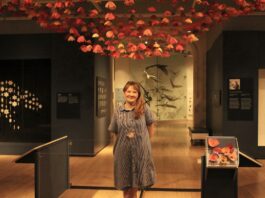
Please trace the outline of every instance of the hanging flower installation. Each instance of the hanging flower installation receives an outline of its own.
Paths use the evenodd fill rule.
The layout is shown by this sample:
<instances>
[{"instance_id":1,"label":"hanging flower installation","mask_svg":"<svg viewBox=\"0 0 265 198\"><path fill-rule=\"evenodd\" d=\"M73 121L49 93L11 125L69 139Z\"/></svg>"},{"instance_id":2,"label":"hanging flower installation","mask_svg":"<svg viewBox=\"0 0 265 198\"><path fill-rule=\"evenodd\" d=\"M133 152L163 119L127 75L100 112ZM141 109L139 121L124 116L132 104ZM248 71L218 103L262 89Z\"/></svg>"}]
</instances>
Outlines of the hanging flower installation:
<instances>
[{"instance_id":1,"label":"hanging flower installation","mask_svg":"<svg viewBox=\"0 0 265 198\"><path fill-rule=\"evenodd\" d=\"M108 55L114 57L127 57L135 59L142 59L145 57L156 56L167 57L176 52L187 54L186 48L187 44L197 41L201 32L207 31L215 24L236 16L244 15L254 11L265 11L265 0L234 0L228 1L186 0L117 0L113 1L93 0L57 0L53 1L33 0L4 0L0 6L0 15L5 16L26 16L35 20L44 28L62 32L66 32L67 41L72 42L76 42L80 44L80 49L84 52L91 52L103 55Z\"/></svg>"},{"instance_id":2,"label":"hanging flower installation","mask_svg":"<svg viewBox=\"0 0 265 198\"><path fill-rule=\"evenodd\" d=\"M2 117L8 120L9 123L13 130L19 130L21 126L17 123L16 116L17 112L17 108L21 106L27 109L34 110L32 111L37 111L42 108L42 104L39 102L39 98L37 97L32 93L27 90L20 89L20 87L15 84L12 80L7 80L5 81L0 81L0 118Z\"/></svg>"}]
</instances>

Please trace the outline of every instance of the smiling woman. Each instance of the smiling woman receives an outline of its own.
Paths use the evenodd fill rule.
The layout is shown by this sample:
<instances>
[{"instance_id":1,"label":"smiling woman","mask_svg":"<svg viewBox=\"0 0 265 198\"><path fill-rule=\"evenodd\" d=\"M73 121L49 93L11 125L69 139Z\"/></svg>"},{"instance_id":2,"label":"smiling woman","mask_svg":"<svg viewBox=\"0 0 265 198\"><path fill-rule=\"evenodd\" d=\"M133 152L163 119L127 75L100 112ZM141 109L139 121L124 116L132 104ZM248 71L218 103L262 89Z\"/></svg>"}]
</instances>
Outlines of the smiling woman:
<instances>
[{"instance_id":1,"label":"smiling woman","mask_svg":"<svg viewBox=\"0 0 265 198\"><path fill-rule=\"evenodd\" d=\"M115 188L123 190L125 198L135 198L137 193L138 188L142 189L153 185L155 181L155 170L153 160L151 154L151 148L150 139L153 134L153 126L154 120L151 112L148 106L144 102L140 89L139 83L132 81L128 81L124 87L123 91L124 93L125 103L116 109L114 113L109 127L109 131L113 131L116 136L116 140L113 151L114 157L114 172Z\"/></svg>"},{"instance_id":2,"label":"smiling woman","mask_svg":"<svg viewBox=\"0 0 265 198\"><path fill-rule=\"evenodd\" d=\"M125 104L127 107L133 109L131 108L135 107L137 100L139 95L137 91L133 86L130 86L126 89L125 87L124 91L125 89L124 94L126 99L126 103Z\"/></svg>"}]
</instances>

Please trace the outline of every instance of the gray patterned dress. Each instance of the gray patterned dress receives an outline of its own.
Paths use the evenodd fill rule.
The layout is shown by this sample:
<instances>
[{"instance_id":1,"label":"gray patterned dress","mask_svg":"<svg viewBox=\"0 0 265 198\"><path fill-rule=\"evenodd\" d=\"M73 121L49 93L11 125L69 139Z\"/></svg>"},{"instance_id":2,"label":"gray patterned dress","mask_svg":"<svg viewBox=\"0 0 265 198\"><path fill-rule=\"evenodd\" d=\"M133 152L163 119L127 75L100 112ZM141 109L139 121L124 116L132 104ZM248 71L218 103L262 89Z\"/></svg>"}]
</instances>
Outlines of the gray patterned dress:
<instances>
[{"instance_id":1,"label":"gray patterned dress","mask_svg":"<svg viewBox=\"0 0 265 198\"><path fill-rule=\"evenodd\" d=\"M116 109L113 115L111 122L109 126L109 131L115 132L117 136L113 151L114 155L114 181L116 189L137 188L141 188L148 187L154 184L155 180L155 171L154 164L152 159L151 150L151 146L147 126L153 123L154 121L152 114L148 105L145 105L145 112L138 120L134 119L134 110L129 111L125 109L123 105Z\"/></svg>"}]
</instances>

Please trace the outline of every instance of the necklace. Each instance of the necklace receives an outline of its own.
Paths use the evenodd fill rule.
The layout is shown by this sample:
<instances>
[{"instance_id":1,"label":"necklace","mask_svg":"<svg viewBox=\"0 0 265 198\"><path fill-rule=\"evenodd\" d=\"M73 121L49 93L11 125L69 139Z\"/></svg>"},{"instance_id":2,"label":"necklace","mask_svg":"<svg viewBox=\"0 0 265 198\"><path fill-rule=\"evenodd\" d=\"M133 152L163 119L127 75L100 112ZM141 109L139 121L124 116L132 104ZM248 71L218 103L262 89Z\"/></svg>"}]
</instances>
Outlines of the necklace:
<instances>
[{"instance_id":1,"label":"necklace","mask_svg":"<svg viewBox=\"0 0 265 198\"><path fill-rule=\"evenodd\" d=\"M128 126L126 127L127 129L127 134L126 136L130 139L135 138L136 134L136 133L134 129L132 126ZM132 111L135 107L135 103L134 105L132 105L129 103L125 102L124 107L124 109L128 111ZM130 124L132 125L133 120L129 121L131 122Z\"/></svg>"},{"instance_id":2,"label":"necklace","mask_svg":"<svg viewBox=\"0 0 265 198\"><path fill-rule=\"evenodd\" d=\"M131 104L126 102L124 106L126 110L133 110L134 109L136 105L134 104L135 105L131 105Z\"/></svg>"}]
</instances>

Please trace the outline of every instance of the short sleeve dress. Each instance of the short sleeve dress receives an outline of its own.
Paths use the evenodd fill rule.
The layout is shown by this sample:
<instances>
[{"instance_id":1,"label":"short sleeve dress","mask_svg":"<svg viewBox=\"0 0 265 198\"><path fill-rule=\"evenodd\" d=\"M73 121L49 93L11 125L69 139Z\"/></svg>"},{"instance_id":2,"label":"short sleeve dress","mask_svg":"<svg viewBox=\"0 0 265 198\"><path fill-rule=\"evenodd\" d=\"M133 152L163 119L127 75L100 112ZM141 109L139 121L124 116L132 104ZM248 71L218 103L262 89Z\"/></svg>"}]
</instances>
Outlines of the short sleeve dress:
<instances>
[{"instance_id":1,"label":"short sleeve dress","mask_svg":"<svg viewBox=\"0 0 265 198\"><path fill-rule=\"evenodd\" d=\"M138 119L134 119L134 110L129 111L124 109L124 105L117 108L114 113L109 127L109 131L115 132L117 137L115 143L113 152L114 156L114 181L116 189L137 188L143 188L151 186L155 183L155 169L152 157L151 150L151 145L148 131L147 126L153 123L154 121L151 111L147 103L144 107L144 114Z\"/></svg>"}]
</instances>

